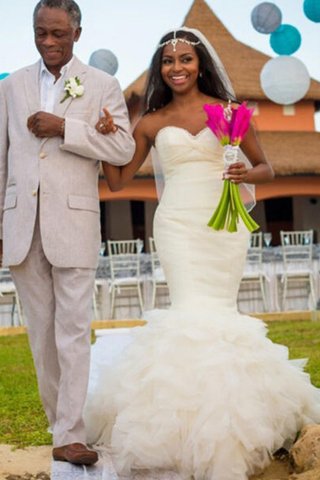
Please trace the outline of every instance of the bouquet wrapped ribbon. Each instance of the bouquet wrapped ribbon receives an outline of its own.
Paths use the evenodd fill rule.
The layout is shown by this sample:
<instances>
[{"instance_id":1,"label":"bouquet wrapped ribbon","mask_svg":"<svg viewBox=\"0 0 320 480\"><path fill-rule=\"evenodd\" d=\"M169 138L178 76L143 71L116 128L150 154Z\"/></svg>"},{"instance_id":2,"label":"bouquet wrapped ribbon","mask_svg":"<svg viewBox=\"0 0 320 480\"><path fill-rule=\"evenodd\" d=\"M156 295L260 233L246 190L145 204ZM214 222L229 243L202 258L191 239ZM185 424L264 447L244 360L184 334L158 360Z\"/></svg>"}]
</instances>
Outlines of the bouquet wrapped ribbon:
<instances>
[{"instance_id":1,"label":"bouquet wrapped ribbon","mask_svg":"<svg viewBox=\"0 0 320 480\"><path fill-rule=\"evenodd\" d=\"M253 109L248 108L244 101L237 109L233 108L230 103L226 108L219 104L208 104L204 105L204 109L208 117L206 124L216 136L224 149L223 156L225 170L232 164L238 162L239 146L247 131L250 125L250 120L253 113ZM227 179L223 181L223 191L218 205L207 225L216 230L220 230L225 228L230 232L236 232L240 216L250 232L252 232L260 227L252 218L247 211L242 201L238 185Z\"/></svg>"}]
</instances>

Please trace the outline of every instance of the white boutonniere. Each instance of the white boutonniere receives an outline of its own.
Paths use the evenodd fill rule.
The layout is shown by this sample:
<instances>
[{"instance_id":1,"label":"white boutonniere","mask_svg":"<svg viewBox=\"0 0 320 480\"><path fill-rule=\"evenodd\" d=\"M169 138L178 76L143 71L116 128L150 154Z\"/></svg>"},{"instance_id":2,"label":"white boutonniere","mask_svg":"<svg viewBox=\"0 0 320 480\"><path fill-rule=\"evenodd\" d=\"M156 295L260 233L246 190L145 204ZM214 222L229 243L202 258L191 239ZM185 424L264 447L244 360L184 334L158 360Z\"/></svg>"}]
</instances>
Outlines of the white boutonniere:
<instances>
[{"instance_id":1,"label":"white boutonniere","mask_svg":"<svg viewBox=\"0 0 320 480\"><path fill-rule=\"evenodd\" d=\"M70 77L67 81L66 79L64 86L65 95L61 101L59 102L62 103L69 97L75 98L80 97L84 94L84 88L78 76L74 77Z\"/></svg>"}]
</instances>

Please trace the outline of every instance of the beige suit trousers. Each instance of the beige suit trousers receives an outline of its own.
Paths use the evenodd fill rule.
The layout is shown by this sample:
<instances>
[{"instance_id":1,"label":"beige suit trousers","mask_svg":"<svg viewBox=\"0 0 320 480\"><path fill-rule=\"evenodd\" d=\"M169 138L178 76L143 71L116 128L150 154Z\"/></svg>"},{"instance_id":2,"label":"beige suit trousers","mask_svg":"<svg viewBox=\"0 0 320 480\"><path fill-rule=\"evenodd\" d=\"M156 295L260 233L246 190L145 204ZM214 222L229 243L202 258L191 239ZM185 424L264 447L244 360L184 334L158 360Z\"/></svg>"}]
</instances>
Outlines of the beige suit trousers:
<instances>
[{"instance_id":1,"label":"beige suit trousers","mask_svg":"<svg viewBox=\"0 0 320 480\"><path fill-rule=\"evenodd\" d=\"M38 215L30 250L25 260L19 265L10 268L15 283L23 306L31 348L37 373L40 394L48 420L53 432L53 445L59 446L76 442L85 443L85 434L83 418L83 409L86 398L89 373L92 307L92 302L95 274L95 269L81 268L57 268L48 262L42 246Z\"/></svg>"}]
</instances>

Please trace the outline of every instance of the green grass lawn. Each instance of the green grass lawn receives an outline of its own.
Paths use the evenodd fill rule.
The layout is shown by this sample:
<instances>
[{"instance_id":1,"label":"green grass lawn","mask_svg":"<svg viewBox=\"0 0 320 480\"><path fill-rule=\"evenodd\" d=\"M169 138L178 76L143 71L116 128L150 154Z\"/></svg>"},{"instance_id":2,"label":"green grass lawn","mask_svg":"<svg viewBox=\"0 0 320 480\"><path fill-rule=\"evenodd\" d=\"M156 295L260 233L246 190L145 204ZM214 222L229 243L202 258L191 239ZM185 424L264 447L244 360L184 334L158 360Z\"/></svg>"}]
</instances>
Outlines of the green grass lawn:
<instances>
[{"instance_id":1,"label":"green grass lawn","mask_svg":"<svg viewBox=\"0 0 320 480\"><path fill-rule=\"evenodd\" d=\"M39 399L34 369L26 335L0 337L0 443L10 444L19 447L51 444L51 436L47 432L47 421ZM300 321L269 322L269 337L275 342L287 345L290 350L290 358L309 358L306 370L310 373L312 382L320 388L320 323L304 321Z\"/></svg>"},{"instance_id":2,"label":"green grass lawn","mask_svg":"<svg viewBox=\"0 0 320 480\"><path fill-rule=\"evenodd\" d=\"M33 445L33 446L51 444L51 436L47 432L47 421L39 398L34 368L26 334L14 336L0 337L0 443L15 445L19 447Z\"/></svg>"}]
</instances>

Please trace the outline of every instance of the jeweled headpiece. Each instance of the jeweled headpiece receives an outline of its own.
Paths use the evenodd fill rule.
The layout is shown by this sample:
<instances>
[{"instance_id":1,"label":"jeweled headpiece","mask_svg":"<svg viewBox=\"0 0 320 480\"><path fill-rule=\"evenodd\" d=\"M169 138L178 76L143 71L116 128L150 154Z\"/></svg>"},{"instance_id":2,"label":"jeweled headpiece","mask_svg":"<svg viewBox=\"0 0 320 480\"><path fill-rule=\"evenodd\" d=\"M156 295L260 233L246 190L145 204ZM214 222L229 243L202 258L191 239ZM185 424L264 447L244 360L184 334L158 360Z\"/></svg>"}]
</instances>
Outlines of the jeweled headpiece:
<instances>
[{"instance_id":1,"label":"jeweled headpiece","mask_svg":"<svg viewBox=\"0 0 320 480\"><path fill-rule=\"evenodd\" d=\"M173 33L173 38L170 39L158 45L158 48L161 48L167 45L171 44L173 46L173 50L175 53L176 49L176 46L178 42L184 43L189 45L194 46L198 45L201 43L200 40L196 41L191 41L185 38L181 38L176 36L176 30L174 30Z\"/></svg>"}]
</instances>

